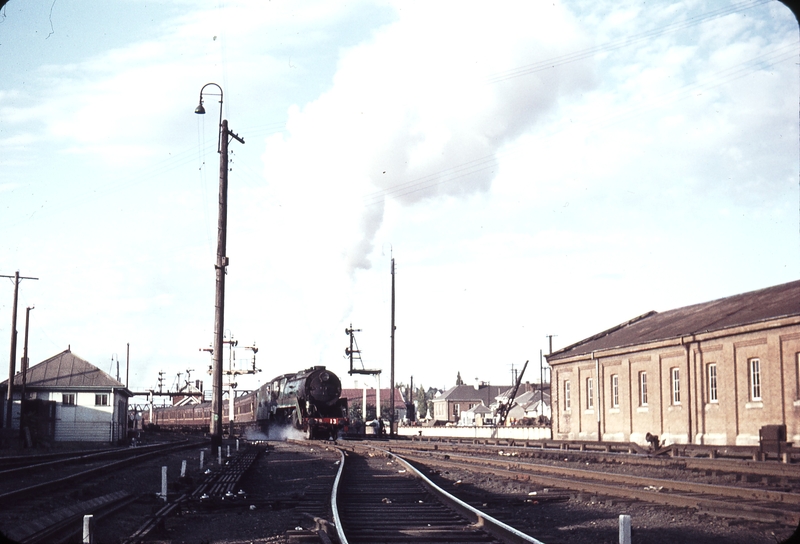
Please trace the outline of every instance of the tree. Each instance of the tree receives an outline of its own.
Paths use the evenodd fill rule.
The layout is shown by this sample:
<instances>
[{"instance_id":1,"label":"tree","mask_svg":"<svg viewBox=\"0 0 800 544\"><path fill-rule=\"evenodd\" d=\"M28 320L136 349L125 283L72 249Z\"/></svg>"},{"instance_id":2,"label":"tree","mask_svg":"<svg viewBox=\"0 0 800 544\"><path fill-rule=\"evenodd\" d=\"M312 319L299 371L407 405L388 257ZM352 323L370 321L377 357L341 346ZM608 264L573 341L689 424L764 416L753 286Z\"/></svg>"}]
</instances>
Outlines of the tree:
<instances>
[{"instance_id":1,"label":"tree","mask_svg":"<svg viewBox=\"0 0 800 544\"><path fill-rule=\"evenodd\" d=\"M465 384L465 383L461 377L460 372L460 370L457 375L456 382L456 386L460 386Z\"/></svg>"},{"instance_id":2,"label":"tree","mask_svg":"<svg viewBox=\"0 0 800 544\"><path fill-rule=\"evenodd\" d=\"M427 416L428 412L427 400L426 395L425 389L420 385L416 391L414 400L417 413L419 419L423 419Z\"/></svg>"}]
</instances>

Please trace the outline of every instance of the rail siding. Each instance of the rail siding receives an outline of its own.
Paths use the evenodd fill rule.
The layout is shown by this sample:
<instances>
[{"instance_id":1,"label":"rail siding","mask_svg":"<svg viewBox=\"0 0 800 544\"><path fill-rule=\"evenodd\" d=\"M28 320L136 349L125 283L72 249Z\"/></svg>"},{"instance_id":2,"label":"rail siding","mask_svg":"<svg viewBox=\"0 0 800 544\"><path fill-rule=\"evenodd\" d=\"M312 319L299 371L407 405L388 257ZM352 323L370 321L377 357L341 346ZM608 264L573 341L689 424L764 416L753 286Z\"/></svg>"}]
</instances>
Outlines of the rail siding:
<instances>
[{"instance_id":1,"label":"rail siding","mask_svg":"<svg viewBox=\"0 0 800 544\"><path fill-rule=\"evenodd\" d=\"M552 440L551 428L547 427L502 427L480 426L434 427L423 427L398 427L398 435L413 437L471 438L484 439L523 440Z\"/></svg>"}]
</instances>

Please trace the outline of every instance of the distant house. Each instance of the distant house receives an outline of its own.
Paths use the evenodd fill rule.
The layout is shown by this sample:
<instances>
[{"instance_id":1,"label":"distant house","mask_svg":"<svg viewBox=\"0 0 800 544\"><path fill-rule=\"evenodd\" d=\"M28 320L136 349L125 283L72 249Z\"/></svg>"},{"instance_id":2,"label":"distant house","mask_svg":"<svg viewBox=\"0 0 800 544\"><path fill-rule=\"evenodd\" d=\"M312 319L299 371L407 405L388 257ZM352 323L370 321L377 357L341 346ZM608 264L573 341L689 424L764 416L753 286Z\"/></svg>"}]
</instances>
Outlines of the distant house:
<instances>
[{"instance_id":1,"label":"distant house","mask_svg":"<svg viewBox=\"0 0 800 544\"><path fill-rule=\"evenodd\" d=\"M494 419L493 418L494 415L492 409L482 404L479 404L461 413L459 424L461 426L480 426L493 424Z\"/></svg>"},{"instance_id":2,"label":"distant house","mask_svg":"<svg viewBox=\"0 0 800 544\"><path fill-rule=\"evenodd\" d=\"M26 373L25 388L25 424L40 437L58 441L105 442L113 443L127 436L128 399L134 395L120 382L67 349L56 355L29 368ZM22 373L16 373L13 383L12 429L19 429L22 388ZM0 383L0 391L3 399L7 398L8 380ZM2 411L7 409L3 401ZM5 413L1 419L5 424Z\"/></svg>"},{"instance_id":3,"label":"distant house","mask_svg":"<svg viewBox=\"0 0 800 544\"><path fill-rule=\"evenodd\" d=\"M492 404L497 396L509 389L509 386L495 386L482 383L476 385L461 385L452 387L439 396L433 399L433 421L458 423L461 419L461 413L482 404L488 406Z\"/></svg>"},{"instance_id":4,"label":"distant house","mask_svg":"<svg viewBox=\"0 0 800 544\"><path fill-rule=\"evenodd\" d=\"M551 417L549 384L544 384L544 388L540 388L538 385L528 383L524 385L523 392L518 392L508 413L506 421L510 422L514 421L517 422L537 420L542 416L548 419ZM498 398L506 402L511 393L510 389Z\"/></svg>"},{"instance_id":5,"label":"distant house","mask_svg":"<svg viewBox=\"0 0 800 544\"><path fill-rule=\"evenodd\" d=\"M348 405L351 409L356 405L360 411L363 404L364 389L360 388L351 388L349 389L342 389L341 397L348 399ZM395 410L395 421L400 421L406 416L406 402L399 388L395 388L394 404ZM380 393L380 398L381 410L383 414L387 414L391 412L391 397L389 388L381 388ZM374 415L374 410L376 403L376 389L372 388L366 390L367 399L366 397L367 408L371 407L368 413L370 420ZM384 415L384 419L388 419L388 415Z\"/></svg>"}]
</instances>

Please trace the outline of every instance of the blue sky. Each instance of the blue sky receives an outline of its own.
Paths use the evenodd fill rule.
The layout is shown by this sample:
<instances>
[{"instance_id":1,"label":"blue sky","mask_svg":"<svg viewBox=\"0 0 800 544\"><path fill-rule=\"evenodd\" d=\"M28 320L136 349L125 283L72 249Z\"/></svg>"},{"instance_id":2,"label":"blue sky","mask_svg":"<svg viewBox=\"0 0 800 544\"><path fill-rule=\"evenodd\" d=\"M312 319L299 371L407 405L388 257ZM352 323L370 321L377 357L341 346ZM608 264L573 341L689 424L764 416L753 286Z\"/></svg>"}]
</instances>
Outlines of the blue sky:
<instances>
[{"instance_id":1,"label":"blue sky","mask_svg":"<svg viewBox=\"0 0 800 544\"><path fill-rule=\"evenodd\" d=\"M256 343L261 374L239 380L244 389L278 374L322 363L346 377L346 325L363 329L357 338L367 367L383 369L382 385L389 379L390 258L396 258L396 374L399 381L446 388L461 377L508 384L512 370L547 349L547 334L556 349L650 310L662 311L798 279L800 252L798 124L798 26L780 2L623 2L515 3L447 2L420 4L363 1L341 5L322 2L47 2L10 0L0 13L0 274L39 277L20 284L19 357L26 307L32 305L30 359L35 363L67 348L112 374L131 343L131 388L154 388L161 370L167 387L189 368L205 380L213 331L218 173L216 96L205 96L206 116L193 115L202 85L216 81L224 90L223 115L246 143L231 142L226 327L242 345ZM7 361L13 284L0 282L0 360Z\"/></svg>"}]
</instances>

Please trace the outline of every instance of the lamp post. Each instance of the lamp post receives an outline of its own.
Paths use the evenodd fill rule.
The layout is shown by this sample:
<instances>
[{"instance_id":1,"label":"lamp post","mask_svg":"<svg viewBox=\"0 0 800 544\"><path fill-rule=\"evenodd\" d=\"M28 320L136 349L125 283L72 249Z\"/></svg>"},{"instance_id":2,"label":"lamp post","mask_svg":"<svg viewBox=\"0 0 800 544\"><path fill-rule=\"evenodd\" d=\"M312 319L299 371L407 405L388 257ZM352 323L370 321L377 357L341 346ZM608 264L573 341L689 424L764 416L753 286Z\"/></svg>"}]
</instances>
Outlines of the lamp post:
<instances>
[{"instance_id":1,"label":"lamp post","mask_svg":"<svg viewBox=\"0 0 800 544\"><path fill-rule=\"evenodd\" d=\"M222 445L222 365L224 318L225 280L226 268L229 263L226 252L228 169L228 142L230 136L244 145L244 139L229 130L227 120L222 120L223 90L217 83L208 83L201 88L199 104L195 110L196 114L206 114L203 105L203 93L206 87L214 86L219 90L220 116L218 142L218 151L220 158L219 206L218 223L217 252L215 267L216 275L215 313L212 376L212 411L209 431L211 436L211 442L212 452ZM217 93L206 93L214 95Z\"/></svg>"}]
</instances>

